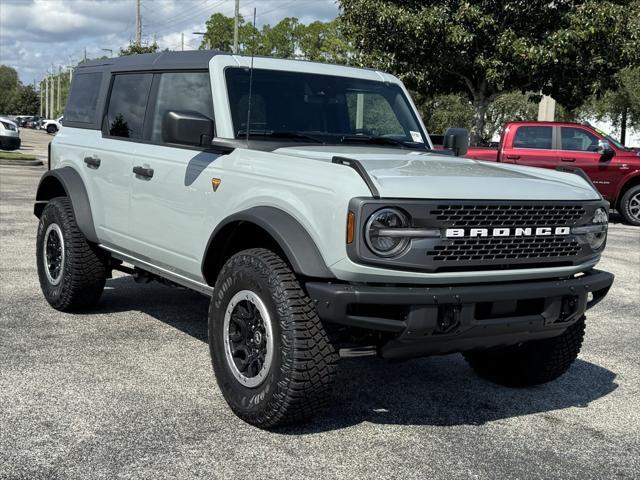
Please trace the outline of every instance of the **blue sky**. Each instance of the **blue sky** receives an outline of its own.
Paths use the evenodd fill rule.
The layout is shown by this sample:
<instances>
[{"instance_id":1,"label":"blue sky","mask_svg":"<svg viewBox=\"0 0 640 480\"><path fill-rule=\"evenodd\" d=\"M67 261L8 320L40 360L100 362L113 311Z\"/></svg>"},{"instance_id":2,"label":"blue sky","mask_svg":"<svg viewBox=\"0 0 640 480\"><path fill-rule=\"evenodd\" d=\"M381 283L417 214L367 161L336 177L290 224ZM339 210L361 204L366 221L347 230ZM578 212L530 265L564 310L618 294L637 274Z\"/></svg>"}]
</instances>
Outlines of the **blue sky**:
<instances>
[{"instance_id":1,"label":"blue sky","mask_svg":"<svg viewBox=\"0 0 640 480\"><path fill-rule=\"evenodd\" d=\"M135 0L0 0L0 63L16 68L22 82L28 83L40 81L48 71L75 64L83 57L85 47L89 58L110 54L109 49L115 53L133 39L135 34ZM231 16L234 10L235 0L142 0L143 42L152 41L155 35L160 48L181 49L181 32L185 33L185 49L198 49L200 38L191 32L203 30L205 22L211 14L218 12ZM257 25L274 24L284 17L293 16L306 23L316 20L326 21L335 18L338 13L338 7L335 0L240 0L241 14L247 19L252 16L253 8L257 8Z\"/></svg>"}]
</instances>

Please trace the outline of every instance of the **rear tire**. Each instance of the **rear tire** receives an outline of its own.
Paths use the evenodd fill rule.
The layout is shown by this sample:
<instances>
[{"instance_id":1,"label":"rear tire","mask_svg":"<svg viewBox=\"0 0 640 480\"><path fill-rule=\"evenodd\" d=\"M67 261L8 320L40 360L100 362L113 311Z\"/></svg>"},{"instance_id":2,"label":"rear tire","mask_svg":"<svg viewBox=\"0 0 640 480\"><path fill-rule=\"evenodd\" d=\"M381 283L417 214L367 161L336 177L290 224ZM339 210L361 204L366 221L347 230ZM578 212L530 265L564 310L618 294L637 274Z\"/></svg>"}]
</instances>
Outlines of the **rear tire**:
<instances>
[{"instance_id":1,"label":"rear tire","mask_svg":"<svg viewBox=\"0 0 640 480\"><path fill-rule=\"evenodd\" d=\"M261 428L270 428L304 421L316 413L329 402L336 370L338 357L316 312L312 302L301 288L294 274L281 258L269 250L259 248L240 251L227 261L217 279L209 311L209 346L216 379L225 399L235 414L248 423Z\"/></svg>"},{"instance_id":2,"label":"rear tire","mask_svg":"<svg viewBox=\"0 0 640 480\"><path fill-rule=\"evenodd\" d=\"M56 133L58 129L57 128L55 125L48 125L46 129L47 133L52 134Z\"/></svg>"},{"instance_id":3,"label":"rear tire","mask_svg":"<svg viewBox=\"0 0 640 480\"><path fill-rule=\"evenodd\" d=\"M632 225L640 226L640 185L636 185L625 192L620 201L619 210L626 222Z\"/></svg>"},{"instance_id":4,"label":"rear tire","mask_svg":"<svg viewBox=\"0 0 640 480\"><path fill-rule=\"evenodd\" d=\"M97 303L103 291L108 273L108 256L96 246L88 242L78 228L70 199L66 197L58 197L51 200L44 209L40 218L37 235L37 247L36 251L38 272L41 288L46 299L53 308L64 312L90 309Z\"/></svg>"},{"instance_id":5,"label":"rear tire","mask_svg":"<svg viewBox=\"0 0 640 480\"><path fill-rule=\"evenodd\" d=\"M532 341L515 346L495 348L484 350L464 353L464 357L475 372L482 377L499 384L507 386L520 387L542 384L554 380L566 372L578 356L584 336L585 328L585 316L569 327L559 336L547 339Z\"/></svg>"}]
</instances>

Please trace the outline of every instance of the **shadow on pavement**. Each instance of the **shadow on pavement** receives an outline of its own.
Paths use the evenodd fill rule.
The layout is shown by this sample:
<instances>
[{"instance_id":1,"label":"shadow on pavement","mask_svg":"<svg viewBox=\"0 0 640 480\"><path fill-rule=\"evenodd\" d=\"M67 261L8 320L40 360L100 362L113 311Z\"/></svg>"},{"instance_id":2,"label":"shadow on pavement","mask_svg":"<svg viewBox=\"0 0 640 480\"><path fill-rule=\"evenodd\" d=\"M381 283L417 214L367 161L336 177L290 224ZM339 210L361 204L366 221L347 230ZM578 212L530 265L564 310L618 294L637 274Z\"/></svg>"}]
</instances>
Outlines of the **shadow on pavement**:
<instances>
[{"instance_id":1,"label":"shadow on pavement","mask_svg":"<svg viewBox=\"0 0 640 480\"><path fill-rule=\"evenodd\" d=\"M461 355L449 355L393 363L371 358L341 361L332 404L326 411L306 425L279 429L278 433L289 435L302 435L340 429L365 422L381 424L451 426L456 425L480 425L491 421L575 407L581 408L617 389L615 373L592 363L579 359L563 377L548 384L534 387L515 389L495 385L476 376L466 364ZM109 281L103 299L96 313L119 312L133 310L141 311L199 340L207 342L207 315L208 299L191 291L171 288L155 283L141 286L126 276Z\"/></svg>"}]
</instances>

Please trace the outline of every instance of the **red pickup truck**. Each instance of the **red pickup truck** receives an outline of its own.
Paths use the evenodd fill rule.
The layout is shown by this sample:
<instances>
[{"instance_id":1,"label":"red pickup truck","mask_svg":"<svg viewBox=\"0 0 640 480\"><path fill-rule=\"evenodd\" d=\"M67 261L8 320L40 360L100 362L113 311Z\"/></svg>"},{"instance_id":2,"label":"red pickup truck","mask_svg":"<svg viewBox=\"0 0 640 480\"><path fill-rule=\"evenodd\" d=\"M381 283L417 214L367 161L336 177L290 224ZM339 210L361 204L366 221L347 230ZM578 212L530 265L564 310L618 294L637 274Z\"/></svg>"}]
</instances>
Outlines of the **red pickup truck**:
<instances>
[{"instance_id":1,"label":"red pickup truck","mask_svg":"<svg viewBox=\"0 0 640 480\"><path fill-rule=\"evenodd\" d=\"M510 122L505 127L498 148L469 148L466 157L476 159L555 169L561 166L577 167L583 170L606 200L619 211L628 223L640 226L640 152L626 147L604 133L588 125L571 123L547 122Z\"/></svg>"}]
</instances>

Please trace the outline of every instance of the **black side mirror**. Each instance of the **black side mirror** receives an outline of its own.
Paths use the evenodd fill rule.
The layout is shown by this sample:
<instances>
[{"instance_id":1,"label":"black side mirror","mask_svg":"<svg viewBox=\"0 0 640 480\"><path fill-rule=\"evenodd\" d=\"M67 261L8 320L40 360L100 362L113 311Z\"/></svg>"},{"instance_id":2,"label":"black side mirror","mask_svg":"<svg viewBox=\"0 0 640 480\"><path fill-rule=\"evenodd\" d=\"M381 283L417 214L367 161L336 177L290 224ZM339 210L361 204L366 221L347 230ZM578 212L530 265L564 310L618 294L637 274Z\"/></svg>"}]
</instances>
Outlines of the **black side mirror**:
<instances>
[{"instance_id":1,"label":"black side mirror","mask_svg":"<svg viewBox=\"0 0 640 480\"><path fill-rule=\"evenodd\" d=\"M601 160L606 161L611 160L615 154L615 151L611 147L609 142L602 139L598 141L598 146L596 152L601 155Z\"/></svg>"},{"instance_id":2,"label":"black side mirror","mask_svg":"<svg viewBox=\"0 0 640 480\"><path fill-rule=\"evenodd\" d=\"M199 146L209 145L214 137L214 121L206 116L194 111L168 111L163 118L162 131L163 142Z\"/></svg>"},{"instance_id":3,"label":"black side mirror","mask_svg":"<svg viewBox=\"0 0 640 480\"><path fill-rule=\"evenodd\" d=\"M469 133L467 129L461 128L450 128L445 132L443 144L444 148L452 150L455 156L461 156L467 154L469 143Z\"/></svg>"}]
</instances>

